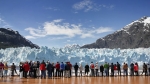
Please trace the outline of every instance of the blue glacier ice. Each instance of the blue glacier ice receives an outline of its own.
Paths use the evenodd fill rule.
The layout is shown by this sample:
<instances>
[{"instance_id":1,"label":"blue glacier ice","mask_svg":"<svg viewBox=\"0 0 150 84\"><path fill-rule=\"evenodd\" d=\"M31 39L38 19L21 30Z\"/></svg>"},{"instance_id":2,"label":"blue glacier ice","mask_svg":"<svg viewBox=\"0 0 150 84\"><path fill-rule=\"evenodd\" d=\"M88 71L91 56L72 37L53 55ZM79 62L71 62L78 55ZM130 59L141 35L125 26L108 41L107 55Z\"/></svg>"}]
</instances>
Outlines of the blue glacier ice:
<instances>
[{"instance_id":1,"label":"blue glacier ice","mask_svg":"<svg viewBox=\"0 0 150 84\"><path fill-rule=\"evenodd\" d=\"M81 49L78 47L74 47L70 46L72 47L56 48L41 47L40 49L38 49L27 47L13 48L1 49L0 52L0 61L5 62L6 62L9 64L15 63L17 66L20 62L31 61L29 60L36 61L40 61L44 60L47 61L54 62L54 63L58 61L59 62L64 62L69 61L73 64L78 63L87 64L85 63L95 62L93 63L99 62L99 64L104 64L104 62L112 63L120 62L118 63L122 64L125 62L129 64L132 62L134 63L138 61L139 65L142 65L144 61L146 63L150 62L150 48L145 48L127 49L110 49L106 48L98 49L89 49L83 48L85 49Z\"/></svg>"}]
</instances>

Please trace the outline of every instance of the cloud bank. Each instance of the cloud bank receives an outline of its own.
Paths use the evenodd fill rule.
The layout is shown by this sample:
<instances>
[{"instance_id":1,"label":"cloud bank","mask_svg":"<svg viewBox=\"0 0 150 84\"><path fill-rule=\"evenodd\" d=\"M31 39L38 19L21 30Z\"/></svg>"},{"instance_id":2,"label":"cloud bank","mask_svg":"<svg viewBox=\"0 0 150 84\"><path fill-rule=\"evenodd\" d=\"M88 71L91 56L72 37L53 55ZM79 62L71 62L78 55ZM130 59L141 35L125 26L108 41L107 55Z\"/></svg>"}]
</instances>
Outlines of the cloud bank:
<instances>
[{"instance_id":1,"label":"cloud bank","mask_svg":"<svg viewBox=\"0 0 150 84\"><path fill-rule=\"evenodd\" d=\"M37 28L29 27L25 29L27 31L31 34L27 36L24 36L28 39L33 39L49 36L58 36L59 38L62 37L62 40L64 36L64 40L66 38L72 38L76 36L79 36L81 38L94 37L96 33L97 34L103 33L107 32L109 32L113 31L113 29L109 27L101 27L94 29L88 30L84 30L86 29L81 26L83 25L79 25L67 23L62 23L63 19L58 19L54 20L50 22L46 22L43 24L43 28Z\"/></svg>"}]
</instances>

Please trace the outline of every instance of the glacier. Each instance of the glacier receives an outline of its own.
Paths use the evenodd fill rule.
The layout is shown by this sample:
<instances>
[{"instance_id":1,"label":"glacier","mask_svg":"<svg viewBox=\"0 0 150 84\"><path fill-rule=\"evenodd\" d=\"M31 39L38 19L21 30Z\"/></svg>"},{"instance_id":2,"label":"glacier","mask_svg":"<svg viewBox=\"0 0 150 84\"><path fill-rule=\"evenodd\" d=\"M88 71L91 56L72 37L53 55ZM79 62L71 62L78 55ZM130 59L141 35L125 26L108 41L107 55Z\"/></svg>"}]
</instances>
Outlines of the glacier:
<instances>
[{"instance_id":1,"label":"glacier","mask_svg":"<svg viewBox=\"0 0 150 84\"><path fill-rule=\"evenodd\" d=\"M52 62L56 63L57 62L65 62L69 61L74 65L77 61L77 63L81 63L84 65L88 63L89 64L92 62L96 63L97 62L100 64L98 65L104 64L104 62L112 63L120 62L118 63L122 64L125 62L129 64L132 63L138 62L138 63L140 66L143 65L144 61L146 63L150 63L150 48L145 48L127 49L110 49L106 48L98 49L89 49L85 48L81 49L78 47L73 47L55 48L42 47L39 49L27 47L21 47L19 48L14 48L0 49L0 61L3 62L7 62L10 66L13 62L14 63L17 65L19 65L20 62L31 61L29 60L36 61L41 61L43 60Z\"/></svg>"}]
</instances>

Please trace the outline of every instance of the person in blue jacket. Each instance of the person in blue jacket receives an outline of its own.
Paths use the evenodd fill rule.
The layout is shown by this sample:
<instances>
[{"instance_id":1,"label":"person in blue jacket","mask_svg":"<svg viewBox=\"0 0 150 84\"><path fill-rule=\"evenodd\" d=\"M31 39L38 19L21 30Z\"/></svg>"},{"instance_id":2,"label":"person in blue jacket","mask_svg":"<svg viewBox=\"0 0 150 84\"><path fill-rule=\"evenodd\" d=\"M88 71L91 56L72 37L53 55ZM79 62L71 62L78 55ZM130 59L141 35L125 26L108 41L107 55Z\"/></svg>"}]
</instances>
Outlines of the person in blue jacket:
<instances>
[{"instance_id":1,"label":"person in blue jacket","mask_svg":"<svg viewBox=\"0 0 150 84\"><path fill-rule=\"evenodd\" d=\"M63 77L63 73L64 73L65 66L63 62L61 62L60 67L60 76Z\"/></svg>"}]
</instances>

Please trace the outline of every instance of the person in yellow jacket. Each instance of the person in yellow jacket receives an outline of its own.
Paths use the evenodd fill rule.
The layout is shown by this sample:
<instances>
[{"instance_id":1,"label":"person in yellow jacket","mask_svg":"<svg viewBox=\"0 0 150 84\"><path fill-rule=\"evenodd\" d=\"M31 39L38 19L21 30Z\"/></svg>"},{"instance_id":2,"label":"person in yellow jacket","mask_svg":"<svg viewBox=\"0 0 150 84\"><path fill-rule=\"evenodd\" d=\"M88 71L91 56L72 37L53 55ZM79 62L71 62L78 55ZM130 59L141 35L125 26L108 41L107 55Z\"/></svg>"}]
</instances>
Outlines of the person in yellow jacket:
<instances>
[{"instance_id":1,"label":"person in yellow jacket","mask_svg":"<svg viewBox=\"0 0 150 84\"><path fill-rule=\"evenodd\" d=\"M9 66L8 68L7 62L5 63L4 64L4 76L7 77L8 70Z\"/></svg>"}]
</instances>

